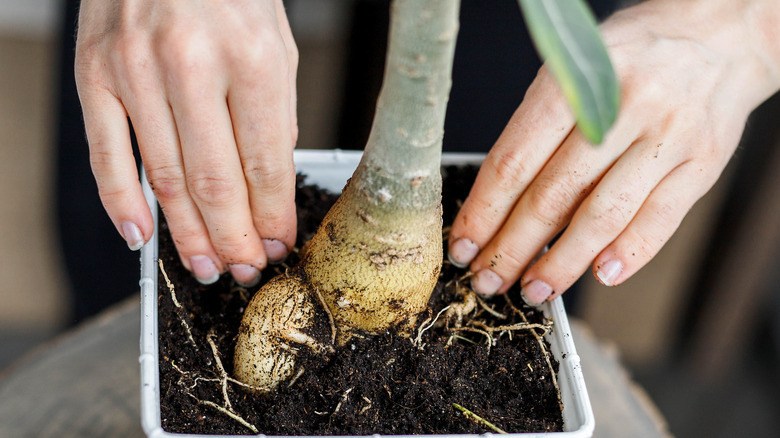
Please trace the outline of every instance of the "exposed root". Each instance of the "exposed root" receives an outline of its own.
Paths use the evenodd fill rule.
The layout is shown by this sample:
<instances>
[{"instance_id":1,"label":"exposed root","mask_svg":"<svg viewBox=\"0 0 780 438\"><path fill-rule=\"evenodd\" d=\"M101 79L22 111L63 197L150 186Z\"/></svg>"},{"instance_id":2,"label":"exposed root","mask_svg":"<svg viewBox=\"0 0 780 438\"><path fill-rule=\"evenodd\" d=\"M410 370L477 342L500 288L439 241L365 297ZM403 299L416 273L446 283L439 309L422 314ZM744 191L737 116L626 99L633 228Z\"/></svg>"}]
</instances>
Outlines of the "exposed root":
<instances>
[{"instance_id":1,"label":"exposed root","mask_svg":"<svg viewBox=\"0 0 780 438\"><path fill-rule=\"evenodd\" d=\"M183 307L178 300L175 291L174 285L170 280L164 268L164 265L162 259L158 259L158 264L165 280L168 288L170 292L171 298L176 310L176 313L187 334L188 339L195 349L199 349L192 335L189 320L190 319Z\"/></svg>"},{"instance_id":2,"label":"exposed root","mask_svg":"<svg viewBox=\"0 0 780 438\"><path fill-rule=\"evenodd\" d=\"M176 384L185 387L184 378L190 379L192 382L184 391L185 394L196 400L198 404L210 407L233 419L243 426L250 430L255 434L259 433L258 429L242 417L234 410L228 394L228 381L250 389L264 391L268 388L260 388L245 384L230 377L225 370L214 339L216 336L212 330L207 334L206 339L211 348L214 360L219 376L218 378L207 378L200 376L193 372L184 371L171 360L170 363L173 368L183 376ZM199 382L218 383L222 389L223 401L223 406L208 400L202 400L191 393L197 387Z\"/></svg>"},{"instance_id":3,"label":"exposed root","mask_svg":"<svg viewBox=\"0 0 780 438\"><path fill-rule=\"evenodd\" d=\"M296 374L290 381L287 386L288 388L292 387L305 372L305 368L301 367L300 368Z\"/></svg>"},{"instance_id":4,"label":"exposed root","mask_svg":"<svg viewBox=\"0 0 780 438\"><path fill-rule=\"evenodd\" d=\"M331 344L336 344L337 329L334 318L322 294L319 289L315 287L314 289L318 299L322 307L326 313L328 317L331 328Z\"/></svg>"},{"instance_id":5,"label":"exposed root","mask_svg":"<svg viewBox=\"0 0 780 438\"><path fill-rule=\"evenodd\" d=\"M471 332L478 333L486 337L486 344L489 352L490 348L495 345L495 340L489 332L473 327L469 327L465 326L466 327L455 327L450 329L455 332L462 331L466 331Z\"/></svg>"},{"instance_id":6,"label":"exposed root","mask_svg":"<svg viewBox=\"0 0 780 438\"><path fill-rule=\"evenodd\" d=\"M370 399L364 396L361 397L367 402L367 405L362 408L359 412L361 415L367 411L371 408L373 403L372 402Z\"/></svg>"},{"instance_id":7,"label":"exposed root","mask_svg":"<svg viewBox=\"0 0 780 438\"><path fill-rule=\"evenodd\" d=\"M227 380L228 375L227 374L222 363L217 347L214 341L214 335L213 331L210 331L206 338L211 348L220 377L220 385L221 385L225 408L232 411L232 405L229 399L227 389L228 389Z\"/></svg>"},{"instance_id":8,"label":"exposed root","mask_svg":"<svg viewBox=\"0 0 780 438\"><path fill-rule=\"evenodd\" d=\"M474 292L469 289L469 291L475 298L478 304L487 312L493 316L499 319L507 319L507 316L497 311L485 303L485 301Z\"/></svg>"},{"instance_id":9,"label":"exposed root","mask_svg":"<svg viewBox=\"0 0 780 438\"><path fill-rule=\"evenodd\" d=\"M461 336L455 333L451 333L445 346L445 347L449 347L457 340L463 341L471 344L476 345L477 343L467 337Z\"/></svg>"},{"instance_id":10,"label":"exposed root","mask_svg":"<svg viewBox=\"0 0 780 438\"><path fill-rule=\"evenodd\" d=\"M354 388L350 388L345 391L336 407L331 415L334 415L339 412L344 402L346 402L348 398L349 394L352 390Z\"/></svg>"},{"instance_id":11,"label":"exposed root","mask_svg":"<svg viewBox=\"0 0 780 438\"><path fill-rule=\"evenodd\" d=\"M441 315L451 307L447 306L437 313L435 318L429 318L424 321L419 327L417 337L412 340L412 344L420 350L424 349L425 345L422 339L423 334L428 330L432 328Z\"/></svg>"},{"instance_id":12,"label":"exposed root","mask_svg":"<svg viewBox=\"0 0 780 438\"><path fill-rule=\"evenodd\" d=\"M507 434L507 432L499 428L488 421L462 406L456 403L452 403L452 406L459 410L464 416L475 421L484 425L493 431L500 434Z\"/></svg>"},{"instance_id":13,"label":"exposed root","mask_svg":"<svg viewBox=\"0 0 780 438\"><path fill-rule=\"evenodd\" d=\"M460 327L463 323L464 317L476 309L477 297L475 293L466 288L465 289L466 292L463 295L463 301L458 302L454 302L448 306L449 308L446 314L446 319L448 323L454 319L454 323L455 327ZM456 281L455 287L460 291L461 289Z\"/></svg>"},{"instance_id":14,"label":"exposed root","mask_svg":"<svg viewBox=\"0 0 780 438\"><path fill-rule=\"evenodd\" d=\"M545 346L542 336L550 329L549 328L540 335L534 328L530 330L536 339L549 368L552 381L558 395L558 403L562 412L563 410L563 404L561 398L561 391L557 379L557 375L553 366L550 358L552 355ZM529 323L524 313L513 304L508 296L504 295L506 301L510 307L510 309L521 317L525 323Z\"/></svg>"},{"instance_id":15,"label":"exposed root","mask_svg":"<svg viewBox=\"0 0 780 438\"><path fill-rule=\"evenodd\" d=\"M225 408L213 402L205 400L200 400L189 394L192 397L196 399L198 403L207 406L211 407L233 419L245 427L250 430L255 434L259 434L259 430L253 425L247 421L239 415L231 410Z\"/></svg>"},{"instance_id":16,"label":"exposed root","mask_svg":"<svg viewBox=\"0 0 780 438\"><path fill-rule=\"evenodd\" d=\"M452 228L451 226L444 226L442 229L442 233L443 241L447 241ZM447 262L448 262L447 258L445 256L444 261Z\"/></svg>"}]
</instances>

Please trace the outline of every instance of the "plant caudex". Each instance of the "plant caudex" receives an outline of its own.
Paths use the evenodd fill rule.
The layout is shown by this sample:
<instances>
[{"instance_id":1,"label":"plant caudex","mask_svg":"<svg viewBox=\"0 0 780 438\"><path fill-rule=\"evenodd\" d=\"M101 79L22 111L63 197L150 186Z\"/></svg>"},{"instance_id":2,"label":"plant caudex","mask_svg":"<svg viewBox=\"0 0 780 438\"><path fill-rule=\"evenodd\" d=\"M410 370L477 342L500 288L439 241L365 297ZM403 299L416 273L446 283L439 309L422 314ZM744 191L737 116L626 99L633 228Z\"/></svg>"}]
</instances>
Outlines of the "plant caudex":
<instances>
[{"instance_id":1,"label":"plant caudex","mask_svg":"<svg viewBox=\"0 0 780 438\"><path fill-rule=\"evenodd\" d=\"M459 0L394 0L391 12L391 27L384 78L370 135L361 162L336 203L325 217L314 237L303 249L300 264L270 281L253 297L244 314L235 350L234 373L237 379L262 390L271 390L303 368L305 359L332 350L334 345L344 345L354 334L392 332L408 336L416 324L416 316L425 309L440 272L442 260L441 176L440 165L444 118L451 81L452 62L458 26Z\"/></svg>"},{"instance_id":2,"label":"plant caudex","mask_svg":"<svg viewBox=\"0 0 780 438\"><path fill-rule=\"evenodd\" d=\"M390 331L403 335L410 335L418 314L425 309L440 272L442 259L441 178L439 171L444 123L458 23L459 0L395 0L392 5L391 25L384 79L371 132L363 158L340 198L326 216L312 240L302 249L301 262L294 269L271 280L256 294L245 311L236 346L234 361L235 378L262 391L270 390L303 369L306 358L320 356L359 333L375 334ZM591 141L598 144L616 117L619 96L617 80L591 13L582 0L519 0L533 39L576 114L580 130Z\"/></svg>"}]
</instances>

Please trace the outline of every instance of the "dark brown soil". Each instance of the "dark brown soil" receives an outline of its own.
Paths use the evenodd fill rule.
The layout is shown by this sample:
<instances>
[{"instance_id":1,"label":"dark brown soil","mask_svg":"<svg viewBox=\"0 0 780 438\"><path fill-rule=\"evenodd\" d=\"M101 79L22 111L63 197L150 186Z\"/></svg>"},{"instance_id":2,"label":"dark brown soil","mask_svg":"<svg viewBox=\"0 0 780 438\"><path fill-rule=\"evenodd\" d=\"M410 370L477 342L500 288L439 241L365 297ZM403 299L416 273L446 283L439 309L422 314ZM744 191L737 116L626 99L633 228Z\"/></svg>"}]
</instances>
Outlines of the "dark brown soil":
<instances>
[{"instance_id":1,"label":"dark brown soil","mask_svg":"<svg viewBox=\"0 0 780 438\"><path fill-rule=\"evenodd\" d=\"M440 326L423 333L424 349L416 348L409 339L388 335L357 340L337 351L330 361L316 370L307 370L292 386L264 396L250 395L233 383L227 383L227 393L233 411L266 435L332 435L478 433L490 432L488 426L461 413L453 404L462 406L507 432L560 431L563 424L557 390L553 383L550 367L535 336L527 329L494 334L497 344L488 349L485 334L460 330L450 346L445 345L453 333ZM218 364L206 338L211 333L225 369L231 371L233 345L244 307L253 292L237 287L226 274L216 285L200 286L180 264L165 223L161 220L159 254L182 308L177 310L161 273L159 294L160 372L162 427L169 432L212 434L252 434L250 429L208 402L226 407ZM336 197L306 184L299 178L297 197L299 221L298 246L310 237ZM444 168L444 227L453 220L460 201L466 196L475 176L475 168ZM432 316L456 298L457 284L469 284L462 278L466 273L445 262L438 286L431 300ZM486 303L505 315L514 315L514 319L496 319L478 305L476 312L485 323L494 326L523 322L502 297ZM547 323L539 312L524 306L521 310L530 322ZM285 266L266 269L264 279L269 279ZM519 307L521 302L513 290L509 295L512 303ZM182 320L189 326L195 345L190 341ZM295 263L293 255L287 263Z\"/></svg>"}]
</instances>

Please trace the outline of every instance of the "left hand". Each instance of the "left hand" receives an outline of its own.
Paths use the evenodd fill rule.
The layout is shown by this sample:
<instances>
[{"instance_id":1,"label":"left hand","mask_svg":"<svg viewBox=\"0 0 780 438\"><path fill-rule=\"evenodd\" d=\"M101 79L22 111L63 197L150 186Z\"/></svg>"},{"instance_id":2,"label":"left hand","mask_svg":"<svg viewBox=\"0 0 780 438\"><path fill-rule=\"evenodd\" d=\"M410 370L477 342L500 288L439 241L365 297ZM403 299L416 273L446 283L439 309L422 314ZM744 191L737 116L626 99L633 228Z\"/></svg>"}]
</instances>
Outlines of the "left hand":
<instances>
[{"instance_id":1,"label":"left hand","mask_svg":"<svg viewBox=\"0 0 780 438\"><path fill-rule=\"evenodd\" d=\"M621 114L601 146L590 145L574 127L575 121L549 72L543 67L512 119L485 160L474 185L454 223L450 235L450 259L457 264L470 266L474 290L486 296L505 292L519 279L525 301L534 305L556 298L573 284L591 265L594 273L602 283L610 286L622 283L647 263L671 236L694 203L712 187L735 150L750 111L780 88L780 57L772 34L779 24L780 6L776 1L758 0L738 3L708 0L687 1L653 0L622 11L603 24L601 31L622 86ZM559 240L534 263L535 256L564 228Z\"/></svg>"}]
</instances>

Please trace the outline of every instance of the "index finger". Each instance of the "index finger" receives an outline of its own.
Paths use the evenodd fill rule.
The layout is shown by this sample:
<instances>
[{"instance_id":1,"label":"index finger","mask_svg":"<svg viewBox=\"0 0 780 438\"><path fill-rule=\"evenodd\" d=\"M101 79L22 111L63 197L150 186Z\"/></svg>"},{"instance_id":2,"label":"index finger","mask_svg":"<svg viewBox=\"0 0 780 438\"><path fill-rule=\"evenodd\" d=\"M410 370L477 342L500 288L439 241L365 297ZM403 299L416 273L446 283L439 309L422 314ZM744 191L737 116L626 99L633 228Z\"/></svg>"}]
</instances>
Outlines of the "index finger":
<instances>
[{"instance_id":1,"label":"index finger","mask_svg":"<svg viewBox=\"0 0 780 438\"><path fill-rule=\"evenodd\" d=\"M529 88L523 101L484 161L469 195L465 201L453 224L449 240L449 260L459 267L466 267L495 235L508 217L520 196L554 153L572 131L575 121L573 116L550 74L543 67Z\"/></svg>"}]
</instances>

